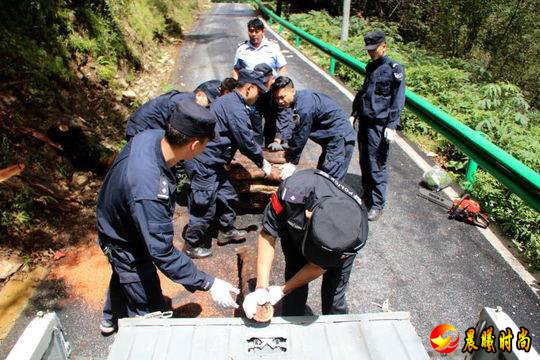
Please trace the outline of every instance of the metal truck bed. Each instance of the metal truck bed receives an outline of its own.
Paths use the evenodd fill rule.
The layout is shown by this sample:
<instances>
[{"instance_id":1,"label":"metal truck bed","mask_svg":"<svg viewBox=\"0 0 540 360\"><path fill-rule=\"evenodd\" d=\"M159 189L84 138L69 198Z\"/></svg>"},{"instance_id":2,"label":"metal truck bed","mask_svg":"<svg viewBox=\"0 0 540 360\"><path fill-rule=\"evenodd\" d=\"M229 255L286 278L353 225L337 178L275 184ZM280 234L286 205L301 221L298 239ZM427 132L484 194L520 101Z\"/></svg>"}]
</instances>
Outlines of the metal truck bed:
<instances>
[{"instance_id":1,"label":"metal truck bed","mask_svg":"<svg viewBox=\"0 0 540 360\"><path fill-rule=\"evenodd\" d=\"M430 359L410 321L410 315L407 311L386 313L312 316L273 318L270 324L264 325L256 324L240 318L226 318L124 319L120 320L119 331L109 354L108 360L133 359L212 359L354 359Z\"/></svg>"}]
</instances>

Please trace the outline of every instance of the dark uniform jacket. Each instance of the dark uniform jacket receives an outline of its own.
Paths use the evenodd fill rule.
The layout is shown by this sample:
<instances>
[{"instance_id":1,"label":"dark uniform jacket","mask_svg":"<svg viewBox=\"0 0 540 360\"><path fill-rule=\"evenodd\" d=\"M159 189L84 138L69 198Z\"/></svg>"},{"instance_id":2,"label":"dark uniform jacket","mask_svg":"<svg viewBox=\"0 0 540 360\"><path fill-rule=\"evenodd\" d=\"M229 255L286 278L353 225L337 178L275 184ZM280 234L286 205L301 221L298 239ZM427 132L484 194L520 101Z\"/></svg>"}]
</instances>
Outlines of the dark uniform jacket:
<instances>
[{"instance_id":1,"label":"dark uniform jacket","mask_svg":"<svg viewBox=\"0 0 540 360\"><path fill-rule=\"evenodd\" d=\"M195 94L191 92L181 92L173 90L148 101L144 104L134 113L128 118L126 129L126 137L128 140L140 132L150 129L165 129L166 124L170 121L170 117L176 103L182 100L191 99L195 100Z\"/></svg>"},{"instance_id":2,"label":"dark uniform jacket","mask_svg":"<svg viewBox=\"0 0 540 360\"><path fill-rule=\"evenodd\" d=\"M259 96L259 97L254 106L254 111L252 116L264 116L265 122L275 122L275 128L276 132L274 137L287 142L292 134L293 126L291 119L290 112L280 110L274 100L272 91L270 90ZM258 121L258 123L262 123L262 121ZM265 128L269 127L265 124Z\"/></svg>"},{"instance_id":3,"label":"dark uniform jacket","mask_svg":"<svg viewBox=\"0 0 540 360\"><path fill-rule=\"evenodd\" d=\"M356 137L354 130L345 112L329 97L322 93L306 90L300 90L296 92L293 103L289 109L282 109L282 111L288 111L294 125L294 129L289 141L289 150L287 153L287 160L294 164L298 164L303 149L309 138L323 147L334 141L340 139L354 141Z\"/></svg>"},{"instance_id":4,"label":"dark uniform jacket","mask_svg":"<svg viewBox=\"0 0 540 360\"><path fill-rule=\"evenodd\" d=\"M370 62L367 66L365 79L362 87L358 92L353 102L353 116L360 118L360 120L368 120L391 129L396 129L399 124L401 112L404 106L405 100L405 75L403 67L386 56Z\"/></svg>"},{"instance_id":5,"label":"dark uniform jacket","mask_svg":"<svg viewBox=\"0 0 540 360\"><path fill-rule=\"evenodd\" d=\"M300 171L283 181L277 191L272 195L271 200L265 209L262 226L264 230L273 237L292 242L301 254L302 252L302 241L312 241L307 233L310 227L305 216L305 210L311 210L325 197L332 197L338 194L358 203L365 218L350 219L356 222L363 222L363 233L361 237L364 242L360 247L364 246L368 230L366 210L359 196L345 185L319 170L309 169Z\"/></svg>"},{"instance_id":6,"label":"dark uniform jacket","mask_svg":"<svg viewBox=\"0 0 540 360\"><path fill-rule=\"evenodd\" d=\"M236 90L228 94L218 98L211 104L210 111L215 115L217 120L216 127L220 135L218 139L209 142L205 150L195 158L195 161L211 169L220 170L223 165L230 163L234 156L237 150L254 162L258 167L262 167L263 161L262 148L256 143L250 120L249 113L250 109L239 92ZM190 161L186 161L186 166L190 166Z\"/></svg>"},{"instance_id":7,"label":"dark uniform jacket","mask_svg":"<svg viewBox=\"0 0 540 360\"><path fill-rule=\"evenodd\" d=\"M175 205L176 181L171 169L167 167L161 149L161 141L164 135L163 130L148 130L136 136L128 143L117 157L106 177L100 191L97 206L98 240L102 248L107 247L112 248L112 264L119 277L121 283L143 281L154 270L153 263L170 279L185 286L189 290L208 290L214 282L213 277L197 269L191 259L173 245L173 224L172 219Z\"/></svg>"}]
</instances>

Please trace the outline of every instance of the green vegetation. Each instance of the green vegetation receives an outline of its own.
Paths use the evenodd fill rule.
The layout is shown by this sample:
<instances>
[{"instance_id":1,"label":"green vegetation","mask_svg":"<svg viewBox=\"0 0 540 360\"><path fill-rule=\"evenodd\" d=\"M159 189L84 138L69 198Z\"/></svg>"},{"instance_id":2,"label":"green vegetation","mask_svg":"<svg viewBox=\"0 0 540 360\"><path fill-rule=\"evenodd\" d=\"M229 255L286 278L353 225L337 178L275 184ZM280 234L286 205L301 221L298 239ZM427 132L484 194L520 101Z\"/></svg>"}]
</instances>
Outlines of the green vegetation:
<instances>
[{"instance_id":1,"label":"green vegetation","mask_svg":"<svg viewBox=\"0 0 540 360\"><path fill-rule=\"evenodd\" d=\"M349 42L339 44L341 17L331 17L326 11L291 15L289 21L326 42L335 45L364 62L370 60L363 48L363 34L374 29L385 30L390 50L389 56L405 65L408 87L474 129L481 131L492 141L536 171L540 171L540 112L530 107L519 87L506 82L485 83L479 74L482 70L469 60L439 56L412 42L406 43L400 34L398 24L365 19L357 17L351 18ZM487 173L480 170L475 184L471 191L474 196L514 241L534 269L540 269L540 215L506 189ZM402 117L402 130L426 150L434 151L441 155L445 166L460 180L464 179L467 158L447 140L410 112L405 111ZM338 65L335 73L353 89L359 89L364 77L342 65ZM330 57L305 42L301 42L301 48L321 66L328 68ZM294 36L286 32L291 41Z\"/></svg>"},{"instance_id":2,"label":"green vegetation","mask_svg":"<svg viewBox=\"0 0 540 360\"><path fill-rule=\"evenodd\" d=\"M392 22L396 25L400 35L406 42L416 42L426 49L443 56L467 59L467 68L474 69L471 73L474 79L487 82L507 81L518 85L525 93L525 97L537 108L540 104L540 88L539 84L540 70L536 62L540 55L540 49L536 40L540 35L538 23L540 8L536 0L507 1L503 0L411 0L404 1L392 0L385 1L374 0L351 1L351 15L358 18L376 18L386 23ZM297 1L283 0L287 12L305 13L311 10L328 10L332 16L341 15L342 7L342 0L311 0Z\"/></svg>"},{"instance_id":3,"label":"green vegetation","mask_svg":"<svg viewBox=\"0 0 540 360\"><path fill-rule=\"evenodd\" d=\"M120 102L119 92L135 79L135 74L162 56L161 44L170 44L169 38L178 38L192 23L203 0L31 0L25 1L7 0L2 2L0 14L0 105L0 169L16 164L26 164L24 172L0 185L0 246L31 252L44 249L64 247L80 225L82 235L87 233L94 221L93 210L87 211L86 205L92 206L100 181L93 181L99 173L96 166L85 168L81 165L90 157L101 164L109 159L99 157L120 149L125 142L123 136L126 109ZM85 143L79 138L59 151L57 146L49 143L45 135L57 142L49 131L61 124L84 128ZM73 185L72 178L76 170L81 172L89 181L79 188ZM134 104L140 104L141 99L135 99ZM97 174L87 174L88 169ZM84 236L73 236L80 240Z\"/></svg>"},{"instance_id":4,"label":"green vegetation","mask_svg":"<svg viewBox=\"0 0 540 360\"><path fill-rule=\"evenodd\" d=\"M71 66L74 60L91 56L96 64L96 71L99 79L108 82L113 80L122 64L138 69L145 58L151 56L159 41L167 34L180 35L183 27L191 25L193 11L198 8L198 0L183 1L179 4L172 0L90 0L76 1L46 0L20 1L9 0L3 4L3 10L0 14L0 52L3 62L0 73L4 78L29 85L34 94L45 96L45 100L49 100L44 91L53 91L56 82L69 82L74 76Z\"/></svg>"}]
</instances>

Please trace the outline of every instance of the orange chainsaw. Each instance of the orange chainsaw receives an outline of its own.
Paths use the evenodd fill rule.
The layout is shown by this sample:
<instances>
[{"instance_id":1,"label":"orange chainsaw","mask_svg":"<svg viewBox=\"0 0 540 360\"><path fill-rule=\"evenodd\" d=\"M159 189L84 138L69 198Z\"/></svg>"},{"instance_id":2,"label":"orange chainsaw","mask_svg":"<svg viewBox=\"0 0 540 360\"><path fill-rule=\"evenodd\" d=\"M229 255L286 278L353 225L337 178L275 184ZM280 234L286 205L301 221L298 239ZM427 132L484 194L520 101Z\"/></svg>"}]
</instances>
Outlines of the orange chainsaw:
<instances>
[{"instance_id":1,"label":"orange chainsaw","mask_svg":"<svg viewBox=\"0 0 540 360\"><path fill-rule=\"evenodd\" d=\"M449 218L478 226L485 229L489 226L489 220L487 214L481 211L481 208L477 201L472 200L468 194L466 194L460 198L451 200L438 193L420 187L418 195L434 203L443 207L448 210Z\"/></svg>"}]
</instances>

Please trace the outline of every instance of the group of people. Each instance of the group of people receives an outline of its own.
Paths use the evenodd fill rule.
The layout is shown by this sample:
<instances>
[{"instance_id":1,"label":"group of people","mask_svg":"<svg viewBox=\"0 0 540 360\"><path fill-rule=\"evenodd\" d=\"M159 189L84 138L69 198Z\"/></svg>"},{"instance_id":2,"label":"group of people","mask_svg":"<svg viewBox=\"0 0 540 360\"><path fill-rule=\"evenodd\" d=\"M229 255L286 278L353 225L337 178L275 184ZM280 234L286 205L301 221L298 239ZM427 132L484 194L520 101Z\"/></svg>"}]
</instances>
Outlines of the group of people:
<instances>
[{"instance_id":1,"label":"group of people","mask_svg":"<svg viewBox=\"0 0 540 360\"><path fill-rule=\"evenodd\" d=\"M240 291L229 283L199 270L191 259L204 258L212 255L212 250L204 246L209 227L216 222L221 230L217 240L223 243L246 238L246 231L235 228L237 194L229 179L226 167L239 150L269 177L273 166L263 157L263 149L285 151L286 163L281 165L279 175L282 181L277 192L272 195L264 212L261 231L257 241L257 288L245 297L242 310L251 318L260 304L275 304L282 299L283 315L304 315L308 283L323 275L321 294L323 314L347 313L345 292L356 253L365 245L368 231L368 220L374 221L381 215L385 202L388 144L393 141L404 101L405 80L402 66L386 57L386 44L383 32L369 32L365 38L366 48L372 59L367 68L366 80L354 100L352 116L348 116L332 98L318 91L296 89L292 79L286 76L287 63L277 43L264 37L264 23L257 18L248 22L249 39L238 45L230 79L205 81L192 92L171 91L147 102L128 118L126 132L127 143L108 172L99 195L97 207L98 242L113 268L100 328L105 335L114 332L119 318L169 310L170 305L164 300L156 268L189 291L208 291L218 305L228 308L238 308L234 295ZM179 163L191 182L188 198L189 221L183 235L185 245L182 252L173 245L174 225L173 220ZM364 192L360 196L342 182L347 172L358 139ZM317 169L297 171L297 166L308 138L322 147ZM276 241L279 237L285 260L285 284L269 285Z\"/></svg>"}]
</instances>

